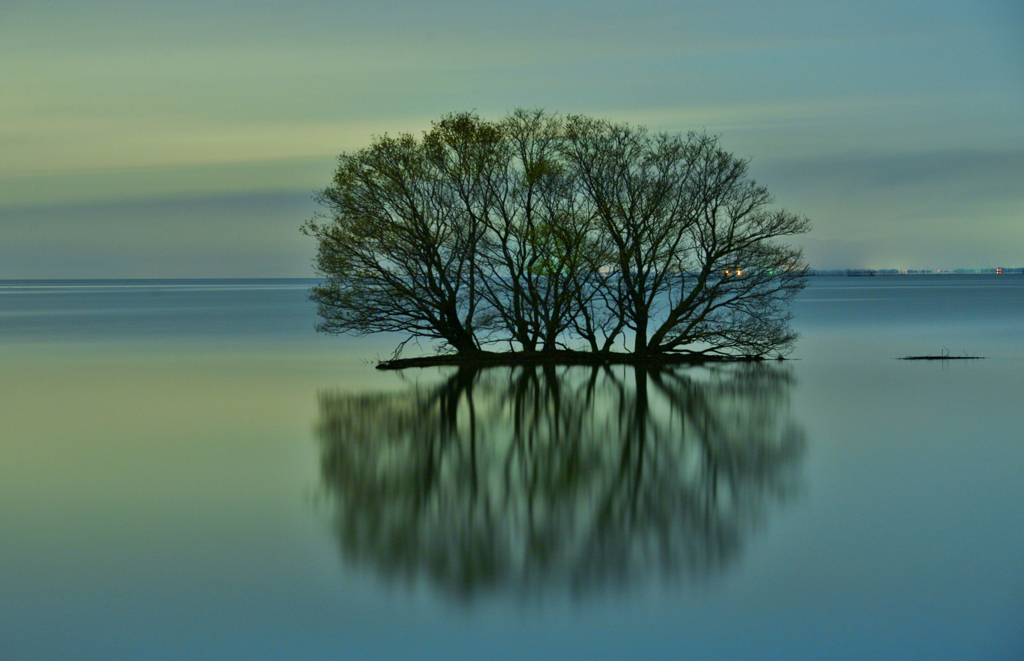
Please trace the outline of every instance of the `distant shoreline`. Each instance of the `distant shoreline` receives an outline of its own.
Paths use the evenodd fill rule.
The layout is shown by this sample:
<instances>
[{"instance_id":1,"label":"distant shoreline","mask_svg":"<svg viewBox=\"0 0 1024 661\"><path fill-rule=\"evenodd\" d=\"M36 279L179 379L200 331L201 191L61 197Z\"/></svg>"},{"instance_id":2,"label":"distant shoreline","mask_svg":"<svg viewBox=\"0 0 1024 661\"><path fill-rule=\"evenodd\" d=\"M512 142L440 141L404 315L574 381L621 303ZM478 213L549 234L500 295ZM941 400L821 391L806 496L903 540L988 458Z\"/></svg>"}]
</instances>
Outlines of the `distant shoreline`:
<instances>
[{"instance_id":1,"label":"distant shoreline","mask_svg":"<svg viewBox=\"0 0 1024 661\"><path fill-rule=\"evenodd\" d=\"M988 269L964 269L938 270L916 270L910 269L906 270L890 269L809 269L807 273L810 276L835 277L894 276L917 275L936 276L959 275L1024 275L1024 267L1006 268L1001 267Z\"/></svg>"}]
</instances>

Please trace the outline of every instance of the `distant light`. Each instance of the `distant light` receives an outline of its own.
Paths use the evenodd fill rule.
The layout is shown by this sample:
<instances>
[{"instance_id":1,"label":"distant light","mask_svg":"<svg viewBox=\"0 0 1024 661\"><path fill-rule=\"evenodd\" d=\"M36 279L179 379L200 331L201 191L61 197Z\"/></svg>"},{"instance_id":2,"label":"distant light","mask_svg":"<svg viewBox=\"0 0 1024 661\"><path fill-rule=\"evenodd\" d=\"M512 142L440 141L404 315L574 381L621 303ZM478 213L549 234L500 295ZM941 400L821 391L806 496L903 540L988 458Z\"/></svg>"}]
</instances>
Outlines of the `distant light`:
<instances>
[{"instance_id":1,"label":"distant light","mask_svg":"<svg viewBox=\"0 0 1024 661\"><path fill-rule=\"evenodd\" d=\"M742 276L742 270L737 270L736 276Z\"/></svg>"}]
</instances>

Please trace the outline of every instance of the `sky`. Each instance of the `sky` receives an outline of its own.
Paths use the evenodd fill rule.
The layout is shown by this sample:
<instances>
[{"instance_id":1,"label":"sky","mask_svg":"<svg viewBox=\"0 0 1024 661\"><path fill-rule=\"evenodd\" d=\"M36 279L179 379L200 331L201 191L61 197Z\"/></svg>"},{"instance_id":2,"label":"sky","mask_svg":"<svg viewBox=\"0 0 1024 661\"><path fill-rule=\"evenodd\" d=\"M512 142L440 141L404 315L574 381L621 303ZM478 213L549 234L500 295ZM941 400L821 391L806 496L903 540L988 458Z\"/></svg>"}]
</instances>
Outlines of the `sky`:
<instances>
[{"instance_id":1,"label":"sky","mask_svg":"<svg viewBox=\"0 0 1024 661\"><path fill-rule=\"evenodd\" d=\"M329 183L337 155L367 145L375 134L422 131L444 113L471 110L495 120L518 106L592 115L668 131L709 131L732 153L751 160L751 175L774 194L777 205L809 217L814 230L796 240L813 268L933 269L1024 266L1024 5L1017 0L862 0L852 4L802 0L635 1L349 0L181 0L165 3L118 0L4 0L0 5L0 278L312 277L314 243L298 229L318 209L311 195Z\"/></svg>"}]
</instances>

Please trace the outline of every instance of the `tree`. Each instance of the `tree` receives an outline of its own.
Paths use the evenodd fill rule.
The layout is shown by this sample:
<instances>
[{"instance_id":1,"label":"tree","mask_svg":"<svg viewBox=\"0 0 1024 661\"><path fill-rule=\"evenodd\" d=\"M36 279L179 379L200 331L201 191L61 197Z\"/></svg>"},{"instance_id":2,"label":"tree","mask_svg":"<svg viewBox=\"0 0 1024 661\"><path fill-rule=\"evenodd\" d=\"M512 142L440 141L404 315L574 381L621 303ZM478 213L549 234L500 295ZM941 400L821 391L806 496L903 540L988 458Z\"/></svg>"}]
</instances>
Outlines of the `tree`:
<instances>
[{"instance_id":1,"label":"tree","mask_svg":"<svg viewBox=\"0 0 1024 661\"><path fill-rule=\"evenodd\" d=\"M341 156L332 184L317 195L316 200L329 210L329 224L322 213L304 226L304 231L318 240L316 270L327 280L311 289L321 319L316 329L330 333L402 332L411 336L437 338L462 354L480 351L475 329L480 319L476 259L482 231L471 205L461 198L451 178L442 177L438 167L445 149L442 135L433 135L429 146L406 134L395 138L384 135L367 148ZM480 164L464 164L466 173L472 176Z\"/></svg>"},{"instance_id":2,"label":"tree","mask_svg":"<svg viewBox=\"0 0 1024 661\"><path fill-rule=\"evenodd\" d=\"M612 273L605 298L617 323L609 332L613 336L626 327L634 331L634 353L694 352L757 355L786 350L797 337L788 327L790 299L804 286L805 269L799 249L773 243L775 238L809 231L808 219L772 207L773 200L766 188L747 178L749 163L721 149L717 137L704 134L651 134L641 128L578 116L569 118L564 153L580 174L584 193L612 246Z\"/></svg>"},{"instance_id":3,"label":"tree","mask_svg":"<svg viewBox=\"0 0 1024 661\"><path fill-rule=\"evenodd\" d=\"M500 123L502 169L489 183L493 214L485 221L489 231L485 257L481 262L485 270L485 298L500 319L507 338L518 343L524 351L554 351L563 336L572 328L585 305L593 298L597 289L595 277L602 261L597 224L577 194L579 184L577 173L565 163L561 155L564 126L561 120L537 110L530 111L519 109Z\"/></svg>"},{"instance_id":4,"label":"tree","mask_svg":"<svg viewBox=\"0 0 1024 661\"><path fill-rule=\"evenodd\" d=\"M317 271L326 280L312 291L321 319L318 329L330 332L402 331L413 337L431 337L460 353L478 353L487 344L508 343L512 350L552 352L581 345L606 353L621 336L632 335L634 354L694 353L757 356L788 351L796 337L789 327L789 304L806 280L800 250L775 242L778 238L809 231L808 219L775 207L767 189L748 178L749 162L722 150L716 135L663 133L578 115L561 118L540 110L517 110L497 123L467 113L444 116L419 140L409 135L377 138L369 148L340 156L334 182L316 198L328 211L306 224L305 231L319 240Z\"/></svg>"},{"instance_id":5,"label":"tree","mask_svg":"<svg viewBox=\"0 0 1024 661\"><path fill-rule=\"evenodd\" d=\"M567 159L580 174L583 195L609 242L611 263L608 267L613 277L607 280L605 299L615 323L603 338L607 347L626 326L635 333L634 350L638 354L648 353L648 328L652 314L685 264L687 235L693 220L691 201L686 196L686 182L692 175L692 141L673 134L650 135L645 129L575 115L569 119L563 150Z\"/></svg>"}]
</instances>

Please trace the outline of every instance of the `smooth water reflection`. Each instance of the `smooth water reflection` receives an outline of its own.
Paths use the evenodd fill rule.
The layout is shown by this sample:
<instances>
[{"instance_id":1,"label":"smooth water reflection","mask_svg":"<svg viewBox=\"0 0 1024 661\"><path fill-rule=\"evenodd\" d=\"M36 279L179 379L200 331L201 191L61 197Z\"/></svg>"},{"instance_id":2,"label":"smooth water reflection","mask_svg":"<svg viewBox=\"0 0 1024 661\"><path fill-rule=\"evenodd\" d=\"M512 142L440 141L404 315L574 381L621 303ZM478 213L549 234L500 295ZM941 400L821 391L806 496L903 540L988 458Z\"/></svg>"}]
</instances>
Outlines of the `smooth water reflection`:
<instances>
[{"instance_id":1,"label":"smooth water reflection","mask_svg":"<svg viewBox=\"0 0 1024 661\"><path fill-rule=\"evenodd\" d=\"M0 284L0 659L537 659L1024 659L1024 435L1024 278L816 278L794 306L802 338L790 363L646 373L591 369L382 372L368 361L391 350L394 339L318 337L305 289L290 282ZM907 363L897 356L943 349L987 355L985 361Z\"/></svg>"},{"instance_id":2,"label":"smooth water reflection","mask_svg":"<svg viewBox=\"0 0 1024 661\"><path fill-rule=\"evenodd\" d=\"M523 593L566 588L579 595L611 585L621 587L652 579L673 580L710 574L738 555L745 539L776 505L798 489L806 443L803 431L788 409L792 372L772 365L733 365L700 370L680 368L461 368L437 384L378 394L321 393L318 430L323 483L334 501L336 534L346 562L373 566L385 578L426 579L448 594L466 598L491 589Z\"/></svg>"}]
</instances>

